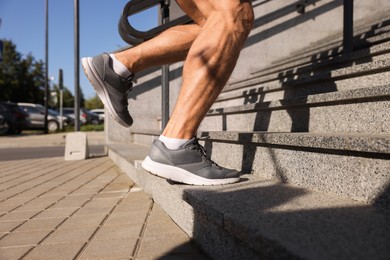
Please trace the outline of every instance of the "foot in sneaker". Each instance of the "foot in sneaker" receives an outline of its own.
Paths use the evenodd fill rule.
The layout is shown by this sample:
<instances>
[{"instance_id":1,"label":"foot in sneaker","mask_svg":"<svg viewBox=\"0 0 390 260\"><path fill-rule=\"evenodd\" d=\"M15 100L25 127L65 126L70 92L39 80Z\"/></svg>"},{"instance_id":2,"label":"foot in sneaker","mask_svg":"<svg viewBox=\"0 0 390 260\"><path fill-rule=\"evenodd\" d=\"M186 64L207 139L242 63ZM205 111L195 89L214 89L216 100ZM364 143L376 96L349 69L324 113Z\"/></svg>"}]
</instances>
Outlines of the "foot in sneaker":
<instances>
[{"instance_id":1,"label":"foot in sneaker","mask_svg":"<svg viewBox=\"0 0 390 260\"><path fill-rule=\"evenodd\" d=\"M95 89L99 97L109 112L117 122L126 127L131 127L133 120L128 111L128 99L127 92L132 89L132 82L134 75L132 74L127 78L122 77L116 73L112 68L112 60L108 53L103 53L103 54L93 57L82 58L82 65L87 77Z\"/></svg>"},{"instance_id":2,"label":"foot in sneaker","mask_svg":"<svg viewBox=\"0 0 390 260\"><path fill-rule=\"evenodd\" d=\"M142 167L146 170L155 175L177 182L194 185L220 185L234 183L240 181L240 173L235 170L229 169L219 166L207 157L206 153L203 147L198 143L198 139L194 137L178 149L174 150L168 149L160 140L155 140L149 154L142 163Z\"/></svg>"}]
</instances>

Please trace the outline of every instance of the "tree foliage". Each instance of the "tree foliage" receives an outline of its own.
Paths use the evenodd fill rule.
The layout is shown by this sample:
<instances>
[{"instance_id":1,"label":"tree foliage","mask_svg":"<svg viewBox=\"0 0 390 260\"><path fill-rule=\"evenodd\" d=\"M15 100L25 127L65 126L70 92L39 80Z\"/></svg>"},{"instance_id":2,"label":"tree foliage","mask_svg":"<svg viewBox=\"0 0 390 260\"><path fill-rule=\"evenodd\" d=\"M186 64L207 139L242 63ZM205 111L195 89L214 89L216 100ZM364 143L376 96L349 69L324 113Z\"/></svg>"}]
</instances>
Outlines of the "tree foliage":
<instances>
[{"instance_id":1,"label":"tree foliage","mask_svg":"<svg viewBox=\"0 0 390 260\"><path fill-rule=\"evenodd\" d=\"M45 76L45 67L42 61L36 61L32 55L30 54L24 57L16 50L16 45L7 40L3 40L3 59L0 63L0 101L25 102L38 103L42 104L44 101L44 93L43 89Z\"/></svg>"},{"instance_id":2,"label":"tree foliage","mask_svg":"<svg viewBox=\"0 0 390 260\"><path fill-rule=\"evenodd\" d=\"M66 87L64 87L63 90L63 107L74 107L74 97L71 91ZM52 92L56 92L56 93L58 100L57 104L53 104L53 105L55 109L59 109L60 103L59 99L60 97L60 90L58 85L54 83ZM84 107L84 106L86 102L82 91L80 88L80 107Z\"/></svg>"},{"instance_id":3,"label":"tree foliage","mask_svg":"<svg viewBox=\"0 0 390 260\"><path fill-rule=\"evenodd\" d=\"M104 108L104 106L102 102L98 96L96 94L95 96L91 98L86 100L85 103L85 108L90 110L93 109L97 109Z\"/></svg>"},{"instance_id":4,"label":"tree foliage","mask_svg":"<svg viewBox=\"0 0 390 260\"><path fill-rule=\"evenodd\" d=\"M0 63L0 101L24 102L40 104L44 104L45 66L43 60L36 61L32 55L30 54L25 57L17 51L15 44L7 40L3 40L3 59ZM80 107L84 107L86 103L92 108L100 108L103 106L96 96L86 102L86 101L80 87ZM66 87L63 88L63 107L74 107L74 96L70 90ZM56 109L59 109L60 103L59 101L60 95L59 85L53 83L53 88L48 90L51 93L56 92L57 102L50 98L48 100L49 107Z\"/></svg>"}]
</instances>

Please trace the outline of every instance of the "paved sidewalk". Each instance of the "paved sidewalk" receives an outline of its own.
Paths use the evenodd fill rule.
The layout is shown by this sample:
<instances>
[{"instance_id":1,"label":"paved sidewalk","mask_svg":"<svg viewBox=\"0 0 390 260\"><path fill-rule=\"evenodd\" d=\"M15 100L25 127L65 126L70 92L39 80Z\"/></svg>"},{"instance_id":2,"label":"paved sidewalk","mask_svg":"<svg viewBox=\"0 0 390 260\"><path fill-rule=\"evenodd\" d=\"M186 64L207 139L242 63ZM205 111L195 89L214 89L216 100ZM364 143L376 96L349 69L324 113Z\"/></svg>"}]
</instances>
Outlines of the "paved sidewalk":
<instances>
[{"instance_id":1,"label":"paved sidewalk","mask_svg":"<svg viewBox=\"0 0 390 260\"><path fill-rule=\"evenodd\" d=\"M103 156L80 161L64 161L63 157L56 157L32 159L21 159L9 161L0 161L0 259L166 259L207 259L191 241L185 233L138 187L124 174L118 169L108 157ZM22 139L21 146L29 147L42 144L42 136L2 137L0 139L0 149L5 149L7 142L14 145ZM50 140L57 146L62 135L55 137L51 135L44 140Z\"/></svg>"}]
</instances>

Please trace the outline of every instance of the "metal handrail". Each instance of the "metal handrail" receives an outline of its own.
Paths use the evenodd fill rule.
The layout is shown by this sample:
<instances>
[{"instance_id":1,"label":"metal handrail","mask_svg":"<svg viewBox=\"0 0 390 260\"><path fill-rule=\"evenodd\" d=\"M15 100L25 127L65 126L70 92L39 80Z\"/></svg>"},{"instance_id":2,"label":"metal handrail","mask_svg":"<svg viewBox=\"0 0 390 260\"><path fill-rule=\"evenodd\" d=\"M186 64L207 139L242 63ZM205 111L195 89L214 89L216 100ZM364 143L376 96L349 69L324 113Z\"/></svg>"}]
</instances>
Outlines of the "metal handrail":
<instances>
[{"instance_id":1,"label":"metal handrail","mask_svg":"<svg viewBox=\"0 0 390 260\"><path fill-rule=\"evenodd\" d=\"M192 22L191 18L185 15L173 20L166 23L160 25L147 31L141 31L136 29L129 23L128 18L129 17L143 11L151 8L155 6L160 5L161 9L168 10L170 4L170 0L133 0L128 2L124 8L118 24L118 30L121 37L124 41L132 45L137 45L152 38L156 36L167 29L172 27L178 25L184 24Z\"/></svg>"}]
</instances>

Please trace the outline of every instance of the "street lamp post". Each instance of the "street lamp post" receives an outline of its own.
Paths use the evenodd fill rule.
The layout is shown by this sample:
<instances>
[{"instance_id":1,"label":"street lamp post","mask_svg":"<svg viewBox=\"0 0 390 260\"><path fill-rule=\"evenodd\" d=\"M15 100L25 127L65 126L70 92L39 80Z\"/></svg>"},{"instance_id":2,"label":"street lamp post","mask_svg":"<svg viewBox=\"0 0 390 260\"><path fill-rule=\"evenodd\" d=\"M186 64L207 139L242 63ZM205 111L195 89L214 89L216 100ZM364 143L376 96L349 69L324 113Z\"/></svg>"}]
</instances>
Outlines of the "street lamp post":
<instances>
[{"instance_id":1,"label":"street lamp post","mask_svg":"<svg viewBox=\"0 0 390 260\"><path fill-rule=\"evenodd\" d=\"M45 109L44 128L44 133L47 134L48 132L48 119L47 121L48 115L48 68L49 70L48 61L48 0L45 0L45 68L45 80L44 84L45 90L44 103Z\"/></svg>"},{"instance_id":2,"label":"street lamp post","mask_svg":"<svg viewBox=\"0 0 390 260\"><path fill-rule=\"evenodd\" d=\"M79 78L79 69L80 71L79 62L79 0L74 0L74 54L75 76L75 87L74 85L75 91L74 105L75 109L75 132L80 131L80 99Z\"/></svg>"},{"instance_id":3,"label":"street lamp post","mask_svg":"<svg viewBox=\"0 0 390 260\"><path fill-rule=\"evenodd\" d=\"M61 68L59 71L59 84L60 100L60 119L61 117L60 124L60 130L64 129L63 128L63 71Z\"/></svg>"}]
</instances>

